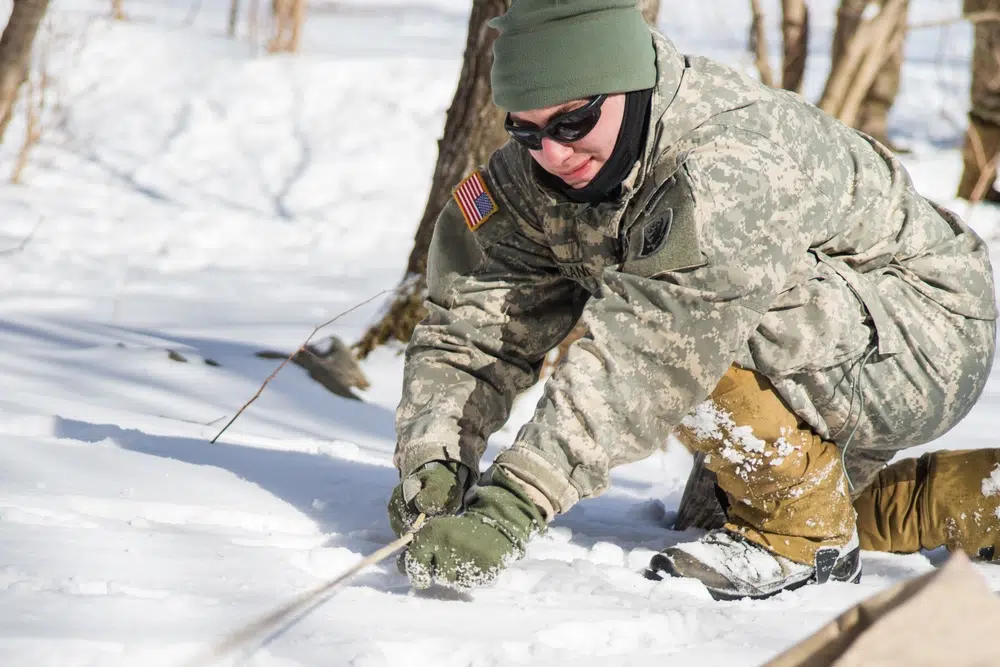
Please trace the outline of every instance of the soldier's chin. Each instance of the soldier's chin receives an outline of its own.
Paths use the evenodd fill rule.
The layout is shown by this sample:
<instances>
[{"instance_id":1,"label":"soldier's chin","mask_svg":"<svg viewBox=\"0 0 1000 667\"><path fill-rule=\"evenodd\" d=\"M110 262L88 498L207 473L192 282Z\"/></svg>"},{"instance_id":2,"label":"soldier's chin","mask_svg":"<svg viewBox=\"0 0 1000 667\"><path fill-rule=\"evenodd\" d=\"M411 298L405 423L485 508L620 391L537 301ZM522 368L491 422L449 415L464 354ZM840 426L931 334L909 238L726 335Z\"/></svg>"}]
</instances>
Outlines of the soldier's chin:
<instances>
[{"instance_id":1,"label":"soldier's chin","mask_svg":"<svg viewBox=\"0 0 1000 667\"><path fill-rule=\"evenodd\" d=\"M562 177L562 180L573 189L581 189L585 187L592 181L594 174L594 169L595 161L591 159L576 172L567 177Z\"/></svg>"}]
</instances>

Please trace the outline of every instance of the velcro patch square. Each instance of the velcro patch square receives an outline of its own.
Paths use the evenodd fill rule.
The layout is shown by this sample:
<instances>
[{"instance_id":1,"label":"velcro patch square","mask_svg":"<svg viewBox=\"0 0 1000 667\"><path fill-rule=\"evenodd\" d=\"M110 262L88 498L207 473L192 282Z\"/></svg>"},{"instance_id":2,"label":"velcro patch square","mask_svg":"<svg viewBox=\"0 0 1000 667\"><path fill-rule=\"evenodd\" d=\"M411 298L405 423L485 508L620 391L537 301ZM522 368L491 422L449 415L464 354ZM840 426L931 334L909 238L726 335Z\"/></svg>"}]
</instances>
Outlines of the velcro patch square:
<instances>
[{"instance_id":1,"label":"velcro patch square","mask_svg":"<svg viewBox=\"0 0 1000 667\"><path fill-rule=\"evenodd\" d=\"M482 174L477 170L461 182L454 191L453 195L461 211L470 230L475 231L493 215L500 210L488 190Z\"/></svg>"}]
</instances>

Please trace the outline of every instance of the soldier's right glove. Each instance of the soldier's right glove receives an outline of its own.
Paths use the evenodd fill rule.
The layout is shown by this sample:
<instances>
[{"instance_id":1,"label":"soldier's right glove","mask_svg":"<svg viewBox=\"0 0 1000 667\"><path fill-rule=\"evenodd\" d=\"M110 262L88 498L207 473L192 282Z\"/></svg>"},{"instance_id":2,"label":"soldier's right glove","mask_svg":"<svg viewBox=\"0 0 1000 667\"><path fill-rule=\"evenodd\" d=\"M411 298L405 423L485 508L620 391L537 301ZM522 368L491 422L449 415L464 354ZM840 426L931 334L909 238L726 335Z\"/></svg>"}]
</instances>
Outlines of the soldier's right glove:
<instances>
[{"instance_id":1,"label":"soldier's right glove","mask_svg":"<svg viewBox=\"0 0 1000 667\"><path fill-rule=\"evenodd\" d=\"M423 513L428 517L457 514L463 508L463 500L471 478L470 470L463 464L453 461L433 461L426 464L403 480L393 490L388 507L390 526L397 536L409 530L419 514Z\"/></svg>"},{"instance_id":2,"label":"soldier's right glove","mask_svg":"<svg viewBox=\"0 0 1000 667\"><path fill-rule=\"evenodd\" d=\"M419 529L402 555L400 564L415 588L426 588L435 583L464 590L491 585L510 562L523 557L528 539L546 530L546 523L540 510L520 486L501 469L494 469L490 485L479 487L465 512L459 516L433 518Z\"/></svg>"}]
</instances>

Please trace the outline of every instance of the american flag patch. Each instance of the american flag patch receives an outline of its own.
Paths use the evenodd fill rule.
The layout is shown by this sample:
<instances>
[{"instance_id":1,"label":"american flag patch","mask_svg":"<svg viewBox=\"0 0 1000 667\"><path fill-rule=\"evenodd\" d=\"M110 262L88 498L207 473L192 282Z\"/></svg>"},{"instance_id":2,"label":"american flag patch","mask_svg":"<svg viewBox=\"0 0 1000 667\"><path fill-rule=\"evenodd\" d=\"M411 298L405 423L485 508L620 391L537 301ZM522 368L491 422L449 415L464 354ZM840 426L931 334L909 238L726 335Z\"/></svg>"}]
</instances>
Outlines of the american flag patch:
<instances>
[{"instance_id":1,"label":"american flag patch","mask_svg":"<svg viewBox=\"0 0 1000 667\"><path fill-rule=\"evenodd\" d=\"M493 215L499 210L495 201L487 189L484 178L480 172L476 171L461 182L455 190L453 195L461 211L470 230L475 231Z\"/></svg>"}]
</instances>

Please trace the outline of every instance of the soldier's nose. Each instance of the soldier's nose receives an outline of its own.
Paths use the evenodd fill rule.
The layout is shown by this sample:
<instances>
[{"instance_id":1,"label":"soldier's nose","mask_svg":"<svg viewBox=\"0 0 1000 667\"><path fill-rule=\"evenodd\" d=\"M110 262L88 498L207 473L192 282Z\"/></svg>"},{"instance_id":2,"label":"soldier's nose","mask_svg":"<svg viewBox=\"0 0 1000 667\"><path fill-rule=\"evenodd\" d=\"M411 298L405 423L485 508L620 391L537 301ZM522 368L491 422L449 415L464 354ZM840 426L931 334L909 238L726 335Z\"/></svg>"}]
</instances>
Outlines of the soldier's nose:
<instances>
[{"instance_id":1,"label":"soldier's nose","mask_svg":"<svg viewBox=\"0 0 1000 667\"><path fill-rule=\"evenodd\" d=\"M559 165L572 155L574 151L571 146L563 145L547 137L542 139L542 145L541 152L548 163L555 165Z\"/></svg>"}]
</instances>

